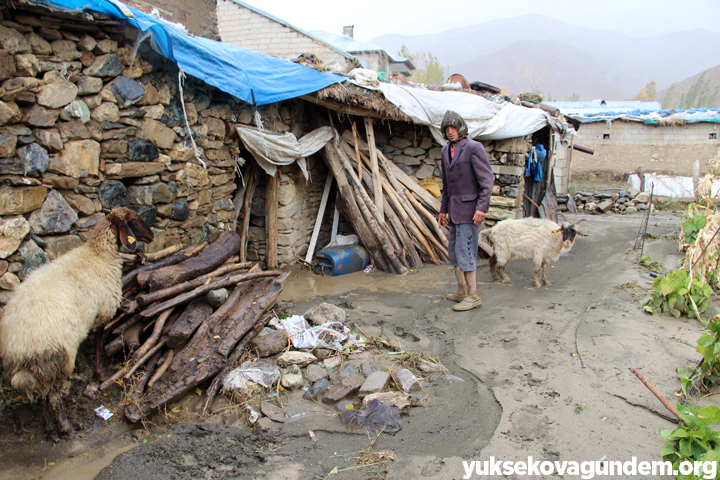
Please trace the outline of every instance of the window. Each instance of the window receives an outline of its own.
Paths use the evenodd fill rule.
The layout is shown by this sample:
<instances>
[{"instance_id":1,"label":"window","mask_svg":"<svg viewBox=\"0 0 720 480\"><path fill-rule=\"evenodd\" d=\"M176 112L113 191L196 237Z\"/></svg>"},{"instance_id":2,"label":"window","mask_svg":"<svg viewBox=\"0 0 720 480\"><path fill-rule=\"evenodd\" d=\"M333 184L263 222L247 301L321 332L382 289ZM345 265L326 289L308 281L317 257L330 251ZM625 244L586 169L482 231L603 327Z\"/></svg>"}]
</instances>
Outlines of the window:
<instances>
[{"instance_id":1,"label":"window","mask_svg":"<svg viewBox=\"0 0 720 480\"><path fill-rule=\"evenodd\" d=\"M604 140L609 139L610 139L610 134L606 133L604 135L603 133L603 138Z\"/></svg>"},{"instance_id":2,"label":"window","mask_svg":"<svg viewBox=\"0 0 720 480\"><path fill-rule=\"evenodd\" d=\"M709 133L709 139L712 140L717 139L717 134L715 133Z\"/></svg>"}]
</instances>

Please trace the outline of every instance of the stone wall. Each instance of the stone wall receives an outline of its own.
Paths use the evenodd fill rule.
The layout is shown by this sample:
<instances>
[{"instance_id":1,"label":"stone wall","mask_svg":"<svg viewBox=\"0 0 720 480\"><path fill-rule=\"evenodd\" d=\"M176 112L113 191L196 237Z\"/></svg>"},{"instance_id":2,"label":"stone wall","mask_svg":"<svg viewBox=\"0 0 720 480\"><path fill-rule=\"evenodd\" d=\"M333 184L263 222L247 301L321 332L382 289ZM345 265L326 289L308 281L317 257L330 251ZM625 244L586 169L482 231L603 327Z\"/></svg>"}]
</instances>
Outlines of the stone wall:
<instances>
[{"instance_id":1,"label":"stone wall","mask_svg":"<svg viewBox=\"0 0 720 480\"><path fill-rule=\"evenodd\" d=\"M571 174L576 176L590 173L605 172L619 174L631 174L639 167L644 172L656 172L673 175L692 176L692 165L698 159L701 164L701 173L707 173L709 169L709 162L717 155L720 148L720 135L718 124L710 123L701 123L673 126L647 125L635 122L615 121L609 125L604 122L581 124L574 144L585 146L596 150L593 156L576 151L572 152Z\"/></svg>"},{"instance_id":2,"label":"stone wall","mask_svg":"<svg viewBox=\"0 0 720 480\"><path fill-rule=\"evenodd\" d=\"M503 140L483 141L495 176L495 182L489 211L486 217L488 226L505 219L522 217L522 204L521 200L524 183L524 168L526 155L531 146L531 136ZM433 138L428 128L400 122L389 122L385 124L376 124L375 131L377 145L389 159L393 161L404 171L420 180L433 177L442 188L440 165L441 147Z\"/></svg>"},{"instance_id":3,"label":"stone wall","mask_svg":"<svg viewBox=\"0 0 720 480\"><path fill-rule=\"evenodd\" d=\"M183 88L187 117L207 169L200 167L184 126L185 121L179 96L177 68L143 45L131 68L132 44L137 33L117 26L99 26L89 23L27 14L19 10L4 9L0 23L0 221L0 288L9 289L30 270L83 242L89 229L113 207L130 206L152 227L156 240L145 249L151 252L176 243L198 243L216 238L220 231L230 229L234 218L232 195L236 188L234 167L239 145L231 121L252 122L249 106L204 83L188 77ZM283 122L270 119L265 125L273 129ZM270 118L273 106L259 111Z\"/></svg>"},{"instance_id":4,"label":"stone wall","mask_svg":"<svg viewBox=\"0 0 720 480\"><path fill-rule=\"evenodd\" d=\"M218 26L215 0L146 0L146 4L152 5L158 9L163 17L170 22L182 24L192 34L198 36L202 36L219 40L218 33Z\"/></svg>"},{"instance_id":5,"label":"stone wall","mask_svg":"<svg viewBox=\"0 0 720 480\"><path fill-rule=\"evenodd\" d=\"M260 52L267 55L290 60L296 58L302 54L314 54L326 64L339 63L342 72L348 72L360 64L353 57L330 46L298 30L281 20L271 18L236 3L231 0L218 0L217 7L218 27L220 36L223 42Z\"/></svg>"}]
</instances>

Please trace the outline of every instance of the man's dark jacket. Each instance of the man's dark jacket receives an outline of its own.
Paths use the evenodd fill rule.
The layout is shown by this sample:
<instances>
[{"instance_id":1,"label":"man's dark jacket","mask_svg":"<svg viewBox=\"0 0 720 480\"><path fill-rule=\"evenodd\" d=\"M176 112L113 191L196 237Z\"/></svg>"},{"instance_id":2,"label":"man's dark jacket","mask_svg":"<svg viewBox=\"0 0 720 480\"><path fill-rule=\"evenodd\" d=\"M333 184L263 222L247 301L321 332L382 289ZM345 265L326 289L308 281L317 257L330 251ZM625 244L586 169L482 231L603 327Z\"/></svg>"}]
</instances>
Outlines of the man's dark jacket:
<instances>
[{"instance_id":1,"label":"man's dark jacket","mask_svg":"<svg viewBox=\"0 0 720 480\"><path fill-rule=\"evenodd\" d=\"M458 143L454 158L450 159L450 143L445 144L441 152L441 167L443 184L440 213L449 213L449 218L452 223L459 224L473 223L473 217L476 210L487 213L494 182L494 176L485 150L482 144L467 138L463 138Z\"/></svg>"}]
</instances>

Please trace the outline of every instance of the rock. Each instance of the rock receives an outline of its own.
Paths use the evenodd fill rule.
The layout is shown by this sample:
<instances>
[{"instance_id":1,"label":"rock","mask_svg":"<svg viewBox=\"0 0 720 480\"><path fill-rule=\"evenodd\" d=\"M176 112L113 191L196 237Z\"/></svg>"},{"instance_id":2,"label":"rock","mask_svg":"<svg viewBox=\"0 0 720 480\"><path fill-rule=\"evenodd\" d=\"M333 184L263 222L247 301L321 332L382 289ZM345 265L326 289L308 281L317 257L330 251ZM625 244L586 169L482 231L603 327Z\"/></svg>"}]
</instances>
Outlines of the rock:
<instances>
[{"instance_id":1,"label":"rock","mask_svg":"<svg viewBox=\"0 0 720 480\"><path fill-rule=\"evenodd\" d=\"M0 101L0 125L5 125L9 123L17 123L23 116L21 111L17 105L13 102L4 102Z\"/></svg>"},{"instance_id":2,"label":"rock","mask_svg":"<svg viewBox=\"0 0 720 480\"><path fill-rule=\"evenodd\" d=\"M58 152L63 150L63 143L61 139L59 131L56 129L34 129L33 134L39 145L53 152ZM49 157L47 163L49 166Z\"/></svg>"},{"instance_id":3,"label":"rock","mask_svg":"<svg viewBox=\"0 0 720 480\"><path fill-rule=\"evenodd\" d=\"M176 221L182 221L186 220L189 216L189 206L186 200L181 200L172 203L170 218Z\"/></svg>"},{"instance_id":4,"label":"rock","mask_svg":"<svg viewBox=\"0 0 720 480\"><path fill-rule=\"evenodd\" d=\"M99 169L100 144L93 140L78 140L65 143L64 148L58 159L52 159L49 170L53 173L58 173L77 178L81 178L98 175Z\"/></svg>"},{"instance_id":5,"label":"rock","mask_svg":"<svg viewBox=\"0 0 720 480\"><path fill-rule=\"evenodd\" d=\"M93 51L97 54L105 54L114 53L118 51L118 42L110 39L104 39L97 42L96 46Z\"/></svg>"},{"instance_id":6,"label":"rock","mask_svg":"<svg viewBox=\"0 0 720 480\"><path fill-rule=\"evenodd\" d=\"M120 108L125 108L139 101L145 93L143 86L139 82L124 76L120 76L109 85L108 87L118 101Z\"/></svg>"},{"instance_id":7,"label":"rock","mask_svg":"<svg viewBox=\"0 0 720 480\"><path fill-rule=\"evenodd\" d=\"M99 106L103 103L102 101L102 97L99 95L94 95L90 96L83 97L83 101L87 104L86 105L91 111ZM102 132L99 133L102 135Z\"/></svg>"},{"instance_id":8,"label":"rock","mask_svg":"<svg viewBox=\"0 0 720 480\"><path fill-rule=\"evenodd\" d=\"M54 126L59 114L58 110L47 109L37 104L28 109L23 117L23 122L31 126L40 127L50 127ZM3 119L2 112L0 108L0 119Z\"/></svg>"},{"instance_id":9,"label":"rock","mask_svg":"<svg viewBox=\"0 0 720 480\"><path fill-rule=\"evenodd\" d=\"M598 204L597 205L596 209L601 212L604 213L611 209L614 203L610 200L605 200Z\"/></svg>"},{"instance_id":10,"label":"rock","mask_svg":"<svg viewBox=\"0 0 720 480\"><path fill-rule=\"evenodd\" d=\"M128 188L128 193L131 204L148 205L152 205L158 203L168 203L172 197L169 186L163 183L159 183L154 185L133 185Z\"/></svg>"},{"instance_id":11,"label":"rock","mask_svg":"<svg viewBox=\"0 0 720 480\"><path fill-rule=\"evenodd\" d=\"M411 146L412 142L411 141L401 137L393 137L389 142L392 146L402 150L403 149Z\"/></svg>"},{"instance_id":12,"label":"rock","mask_svg":"<svg viewBox=\"0 0 720 480\"><path fill-rule=\"evenodd\" d=\"M16 61L16 67L17 75L23 76L34 77L40 72L40 66L37 59L35 55L31 54L18 54L15 59Z\"/></svg>"},{"instance_id":13,"label":"rock","mask_svg":"<svg viewBox=\"0 0 720 480\"><path fill-rule=\"evenodd\" d=\"M7 272L0 277L0 289L7 290L14 290L15 287L20 284L20 280L18 278L15 274L10 272Z\"/></svg>"},{"instance_id":14,"label":"rock","mask_svg":"<svg viewBox=\"0 0 720 480\"><path fill-rule=\"evenodd\" d=\"M62 107L69 104L77 98L78 89L73 83L67 82L56 82L43 85L37 97L37 103L43 106L54 109Z\"/></svg>"},{"instance_id":15,"label":"rock","mask_svg":"<svg viewBox=\"0 0 720 480\"><path fill-rule=\"evenodd\" d=\"M289 351L277 357L277 361L280 366L283 367L296 364L302 367L307 365L311 363L315 363L317 359L313 354L305 352Z\"/></svg>"},{"instance_id":16,"label":"rock","mask_svg":"<svg viewBox=\"0 0 720 480\"><path fill-rule=\"evenodd\" d=\"M345 363L342 367L340 371L340 377L344 379L352 376L356 374L357 370L354 364L350 363Z\"/></svg>"},{"instance_id":17,"label":"rock","mask_svg":"<svg viewBox=\"0 0 720 480\"><path fill-rule=\"evenodd\" d=\"M366 379L360 374L355 374L347 378L341 380L340 384L351 389L351 391L355 391L359 389L364 383Z\"/></svg>"},{"instance_id":18,"label":"rock","mask_svg":"<svg viewBox=\"0 0 720 480\"><path fill-rule=\"evenodd\" d=\"M303 398L309 400L316 400L322 397L328 390L330 384L328 378L322 378L316 382L303 394Z\"/></svg>"},{"instance_id":19,"label":"rock","mask_svg":"<svg viewBox=\"0 0 720 480\"><path fill-rule=\"evenodd\" d=\"M50 43L34 32L29 32L24 35L25 39L27 40L31 47L33 53L37 55L52 55L52 49Z\"/></svg>"},{"instance_id":20,"label":"rock","mask_svg":"<svg viewBox=\"0 0 720 480\"><path fill-rule=\"evenodd\" d=\"M65 191L61 193L70 206L75 210L80 212L84 215L91 215L96 212L96 208L94 203L91 199L84 195L76 193L72 191Z\"/></svg>"},{"instance_id":21,"label":"rock","mask_svg":"<svg viewBox=\"0 0 720 480\"><path fill-rule=\"evenodd\" d=\"M435 167L425 164L423 164L418 170L415 174L415 177L419 179L423 179L434 176Z\"/></svg>"},{"instance_id":22,"label":"rock","mask_svg":"<svg viewBox=\"0 0 720 480\"><path fill-rule=\"evenodd\" d=\"M11 135L0 135L0 158L5 158L14 156L16 152L17 142L17 136Z\"/></svg>"},{"instance_id":23,"label":"rock","mask_svg":"<svg viewBox=\"0 0 720 480\"><path fill-rule=\"evenodd\" d=\"M304 318L313 324L320 325L329 322L337 322L344 323L346 319L346 314L340 307L324 302L319 305L309 310L304 314Z\"/></svg>"},{"instance_id":24,"label":"rock","mask_svg":"<svg viewBox=\"0 0 720 480\"><path fill-rule=\"evenodd\" d=\"M82 124L86 124L91 118L91 114L90 110L84 101L80 100L76 100L65 107L60 114L60 118L66 121L76 121Z\"/></svg>"},{"instance_id":25,"label":"rock","mask_svg":"<svg viewBox=\"0 0 720 480\"><path fill-rule=\"evenodd\" d=\"M77 49L84 51L92 51L95 47L97 45L97 41L91 36L85 33L82 38L77 42Z\"/></svg>"},{"instance_id":26,"label":"rock","mask_svg":"<svg viewBox=\"0 0 720 480\"><path fill-rule=\"evenodd\" d=\"M285 422L285 414L281 408L274 405L268 402L262 401L260 407L261 412L267 417L276 422L283 423Z\"/></svg>"},{"instance_id":27,"label":"rock","mask_svg":"<svg viewBox=\"0 0 720 480\"><path fill-rule=\"evenodd\" d=\"M274 427L274 422L267 417L264 417L260 419L254 424L262 431L267 431Z\"/></svg>"},{"instance_id":28,"label":"rock","mask_svg":"<svg viewBox=\"0 0 720 480\"><path fill-rule=\"evenodd\" d=\"M628 206L625 210L624 212L627 213L636 213L639 211L637 207L633 206Z\"/></svg>"},{"instance_id":29,"label":"rock","mask_svg":"<svg viewBox=\"0 0 720 480\"><path fill-rule=\"evenodd\" d=\"M88 76L81 76L77 83L78 91L78 95L82 95L95 94L99 93L103 87L103 82L101 78Z\"/></svg>"},{"instance_id":30,"label":"rock","mask_svg":"<svg viewBox=\"0 0 720 480\"><path fill-rule=\"evenodd\" d=\"M219 119L211 117L206 117L203 124L209 128L208 135L214 136L223 140L226 134L226 129L225 122Z\"/></svg>"},{"instance_id":31,"label":"rock","mask_svg":"<svg viewBox=\"0 0 720 480\"><path fill-rule=\"evenodd\" d=\"M332 369L338 367L342 362L342 357L338 356L333 356L335 357L326 358L323 362L323 364L327 367Z\"/></svg>"},{"instance_id":32,"label":"rock","mask_svg":"<svg viewBox=\"0 0 720 480\"><path fill-rule=\"evenodd\" d=\"M83 230L91 228L102 218L105 216L103 213L96 213L96 214L86 217L79 218L78 221L75 222L74 227Z\"/></svg>"},{"instance_id":33,"label":"rock","mask_svg":"<svg viewBox=\"0 0 720 480\"><path fill-rule=\"evenodd\" d=\"M47 246L45 250L50 260L52 261L73 249L83 244L83 240L77 235L68 235L66 236L53 236L47 238Z\"/></svg>"},{"instance_id":34,"label":"rock","mask_svg":"<svg viewBox=\"0 0 720 480\"><path fill-rule=\"evenodd\" d=\"M214 308L218 308L227 300L228 296L228 291L224 287L219 289L213 290L207 293L206 299L208 304L210 304Z\"/></svg>"},{"instance_id":35,"label":"rock","mask_svg":"<svg viewBox=\"0 0 720 480\"><path fill-rule=\"evenodd\" d=\"M30 44L17 30L0 25L0 43L5 51L12 55L19 53L28 53L32 51L32 48Z\"/></svg>"},{"instance_id":36,"label":"rock","mask_svg":"<svg viewBox=\"0 0 720 480\"><path fill-rule=\"evenodd\" d=\"M420 382L416 376L408 369L402 369L395 374L395 379L396 383L405 393L409 393L413 391L422 389Z\"/></svg>"},{"instance_id":37,"label":"rock","mask_svg":"<svg viewBox=\"0 0 720 480\"><path fill-rule=\"evenodd\" d=\"M392 158L396 164L400 165L411 166L417 166L423 163L417 158L405 155L394 155Z\"/></svg>"},{"instance_id":38,"label":"rock","mask_svg":"<svg viewBox=\"0 0 720 480\"><path fill-rule=\"evenodd\" d=\"M648 202L650 198L650 194L646 192L641 192L636 195L633 199L636 203L648 203Z\"/></svg>"},{"instance_id":39,"label":"rock","mask_svg":"<svg viewBox=\"0 0 720 480\"><path fill-rule=\"evenodd\" d=\"M56 40L51 43L51 47L54 54L61 59L66 62L70 62L81 58L81 53L77 50L75 42L68 40Z\"/></svg>"},{"instance_id":40,"label":"rock","mask_svg":"<svg viewBox=\"0 0 720 480\"><path fill-rule=\"evenodd\" d=\"M150 118L145 118L143 122L143 126L138 136L143 139L148 140L152 142L159 147L165 149L171 149L177 136L173 130Z\"/></svg>"},{"instance_id":41,"label":"rock","mask_svg":"<svg viewBox=\"0 0 720 480\"><path fill-rule=\"evenodd\" d=\"M143 96L137 103L137 105L153 105L158 104L159 98L158 92L156 88L153 84L148 82L148 83L144 85L145 94Z\"/></svg>"},{"instance_id":42,"label":"rock","mask_svg":"<svg viewBox=\"0 0 720 480\"><path fill-rule=\"evenodd\" d=\"M105 173L107 177L118 177L122 178L133 177L145 177L159 174L165 171L165 165L163 164L152 162L126 162L122 163L106 164Z\"/></svg>"},{"instance_id":43,"label":"rock","mask_svg":"<svg viewBox=\"0 0 720 480\"><path fill-rule=\"evenodd\" d=\"M320 379L328 376L328 371L316 364L311 364L306 368L305 375L308 380L312 383L316 382Z\"/></svg>"},{"instance_id":44,"label":"rock","mask_svg":"<svg viewBox=\"0 0 720 480\"><path fill-rule=\"evenodd\" d=\"M22 269L22 273L25 278L28 274L42 265L50 261L48 255L32 240L28 240L21 245L20 249L20 253L23 258L24 262Z\"/></svg>"},{"instance_id":45,"label":"rock","mask_svg":"<svg viewBox=\"0 0 720 480\"><path fill-rule=\"evenodd\" d=\"M302 388L304 384L302 375L290 373L283 375L281 380L281 384L284 388L292 390L297 390Z\"/></svg>"},{"instance_id":46,"label":"rock","mask_svg":"<svg viewBox=\"0 0 720 480\"><path fill-rule=\"evenodd\" d=\"M629 198L631 199L635 199L640 192L640 190L634 187L632 187L628 189L627 193Z\"/></svg>"},{"instance_id":47,"label":"rock","mask_svg":"<svg viewBox=\"0 0 720 480\"><path fill-rule=\"evenodd\" d=\"M410 147L403 149L403 155L413 156L417 157L418 156L426 154L424 153L426 152L422 149L417 147Z\"/></svg>"},{"instance_id":48,"label":"rock","mask_svg":"<svg viewBox=\"0 0 720 480\"><path fill-rule=\"evenodd\" d=\"M156 160L159 156L159 149L155 144L149 141L141 140L129 140L128 145L129 161L137 161L146 162Z\"/></svg>"},{"instance_id":49,"label":"rock","mask_svg":"<svg viewBox=\"0 0 720 480\"><path fill-rule=\"evenodd\" d=\"M101 204L107 208L116 208L129 205L128 191L122 182L113 180L109 180L104 182L103 182L98 193Z\"/></svg>"},{"instance_id":50,"label":"rock","mask_svg":"<svg viewBox=\"0 0 720 480\"><path fill-rule=\"evenodd\" d=\"M92 110L91 116L93 120L101 123L104 122L116 122L120 119L119 110L115 104L107 102L104 102L99 106Z\"/></svg>"},{"instance_id":51,"label":"rock","mask_svg":"<svg viewBox=\"0 0 720 480\"><path fill-rule=\"evenodd\" d=\"M648 207L647 204L639 203L640 204L636 204L635 209L636 207L638 211L643 211L647 210Z\"/></svg>"},{"instance_id":52,"label":"rock","mask_svg":"<svg viewBox=\"0 0 720 480\"><path fill-rule=\"evenodd\" d=\"M389 381L390 377L390 373L383 371L377 371L368 376L360 388L359 393L360 395L364 395L381 392L387 385Z\"/></svg>"},{"instance_id":53,"label":"rock","mask_svg":"<svg viewBox=\"0 0 720 480\"><path fill-rule=\"evenodd\" d=\"M351 393L352 389L350 387L340 384L341 385L336 385L330 388L324 396L323 395L322 402L330 404L335 403L341 400Z\"/></svg>"},{"instance_id":54,"label":"rock","mask_svg":"<svg viewBox=\"0 0 720 480\"><path fill-rule=\"evenodd\" d=\"M122 74L123 70L123 66L119 58L116 54L108 54L96 57L92 65L83 72L86 75L97 77L116 77Z\"/></svg>"},{"instance_id":55,"label":"rock","mask_svg":"<svg viewBox=\"0 0 720 480\"><path fill-rule=\"evenodd\" d=\"M52 189L39 210L33 211L30 217L29 222L33 232L37 234L62 233L70 230L74 222L78 220L77 215L58 191Z\"/></svg>"},{"instance_id":56,"label":"rock","mask_svg":"<svg viewBox=\"0 0 720 480\"><path fill-rule=\"evenodd\" d=\"M61 122L56 125L58 128L61 136L65 141L69 140L82 139L90 139L90 134L86 126L78 122Z\"/></svg>"},{"instance_id":57,"label":"rock","mask_svg":"<svg viewBox=\"0 0 720 480\"><path fill-rule=\"evenodd\" d=\"M36 143L32 143L17 149L17 154L27 175L36 177L39 176L48 169L50 162L47 150Z\"/></svg>"},{"instance_id":58,"label":"rock","mask_svg":"<svg viewBox=\"0 0 720 480\"><path fill-rule=\"evenodd\" d=\"M7 217L0 218L0 258L4 259L13 254L18 248L26 236L30 231L30 226L27 220L22 215Z\"/></svg>"}]
</instances>

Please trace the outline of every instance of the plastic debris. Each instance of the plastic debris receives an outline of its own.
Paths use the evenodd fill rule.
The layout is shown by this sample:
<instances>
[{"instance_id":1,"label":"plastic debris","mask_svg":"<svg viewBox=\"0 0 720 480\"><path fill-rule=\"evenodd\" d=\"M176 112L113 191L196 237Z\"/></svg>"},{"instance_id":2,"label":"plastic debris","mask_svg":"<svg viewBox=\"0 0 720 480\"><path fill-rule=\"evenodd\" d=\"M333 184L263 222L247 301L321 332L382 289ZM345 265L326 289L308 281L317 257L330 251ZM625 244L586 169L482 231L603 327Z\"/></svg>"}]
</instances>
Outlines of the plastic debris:
<instances>
[{"instance_id":1,"label":"plastic debris","mask_svg":"<svg viewBox=\"0 0 720 480\"><path fill-rule=\"evenodd\" d=\"M395 380L398 386L406 393L416 390L422 389L420 382L416 376L408 369L402 369L395 374Z\"/></svg>"},{"instance_id":2,"label":"plastic debris","mask_svg":"<svg viewBox=\"0 0 720 480\"><path fill-rule=\"evenodd\" d=\"M101 406L95 409L94 411L97 416L105 421L109 420L114 414L106 407L102 405Z\"/></svg>"},{"instance_id":3,"label":"plastic debris","mask_svg":"<svg viewBox=\"0 0 720 480\"><path fill-rule=\"evenodd\" d=\"M390 391L392 392L383 392L370 394L363 398L363 407L373 400L378 400L389 406L394 407L400 410L411 405L408 394Z\"/></svg>"},{"instance_id":4,"label":"plastic debris","mask_svg":"<svg viewBox=\"0 0 720 480\"><path fill-rule=\"evenodd\" d=\"M260 417L260 413L253 409L250 405L246 405L246 409L248 422L252 425L256 423Z\"/></svg>"},{"instance_id":5,"label":"plastic debris","mask_svg":"<svg viewBox=\"0 0 720 480\"><path fill-rule=\"evenodd\" d=\"M403 423L398 410L383 403L376 399L368 402L367 406L361 410L346 410L341 413L341 421L350 431L365 427L375 431L380 431L390 434L394 434L398 432L402 429Z\"/></svg>"},{"instance_id":6,"label":"plastic debris","mask_svg":"<svg viewBox=\"0 0 720 480\"><path fill-rule=\"evenodd\" d=\"M328 322L321 325L310 328L306 328L306 319L302 316L296 315L285 319L281 320L278 329L283 329L287 330L289 338L296 349L304 349L325 348L335 350L342 350L342 344L348 337L350 330L339 322Z\"/></svg>"},{"instance_id":7,"label":"plastic debris","mask_svg":"<svg viewBox=\"0 0 720 480\"><path fill-rule=\"evenodd\" d=\"M275 384L280 376L280 371L278 367L269 363L258 362L254 363L246 361L239 367L231 371L226 377L223 383L223 392L240 391L247 394L249 390L248 381L261 385L265 388L269 388Z\"/></svg>"},{"instance_id":8,"label":"plastic debris","mask_svg":"<svg viewBox=\"0 0 720 480\"><path fill-rule=\"evenodd\" d=\"M279 356L277 359L278 364L283 367L296 364L303 367L311 363L315 363L317 359L314 355L306 352L288 351Z\"/></svg>"}]
</instances>

